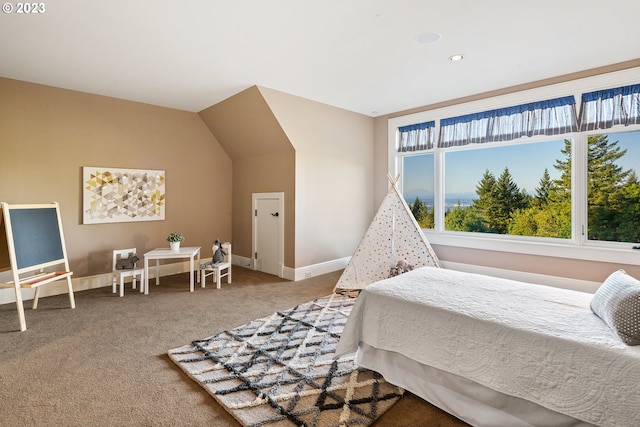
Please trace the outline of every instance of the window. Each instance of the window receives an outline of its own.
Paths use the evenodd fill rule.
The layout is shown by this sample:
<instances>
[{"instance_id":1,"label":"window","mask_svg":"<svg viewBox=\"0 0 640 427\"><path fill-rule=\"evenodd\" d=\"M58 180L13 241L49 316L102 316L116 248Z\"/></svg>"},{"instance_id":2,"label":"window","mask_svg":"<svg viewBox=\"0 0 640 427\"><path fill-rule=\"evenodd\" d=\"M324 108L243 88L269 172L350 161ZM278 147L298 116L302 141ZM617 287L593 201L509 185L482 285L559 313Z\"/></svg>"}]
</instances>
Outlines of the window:
<instances>
[{"instance_id":1,"label":"window","mask_svg":"<svg viewBox=\"0 0 640 427\"><path fill-rule=\"evenodd\" d=\"M404 172L401 176L402 180L403 195L413 214L420 227L426 229L434 229L434 157L433 153L403 157L403 164L402 168Z\"/></svg>"},{"instance_id":2,"label":"window","mask_svg":"<svg viewBox=\"0 0 640 427\"><path fill-rule=\"evenodd\" d=\"M638 175L640 171L640 131L633 132L598 134L588 136L588 198L588 239L599 241L628 242L640 242L640 185Z\"/></svg>"},{"instance_id":3,"label":"window","mask_svg":"<svg viewBox=\"0 0 640 427\"><path fill-rule=\"evenodd\" d=\"M640 242L640 89L638 82L639 68L564 83L389 119L389 171L392 176L401 175L401 190L431 242L435 244L604 261L637 263L638 251L632 251L632 243ZM426 137L429 141L437 135L433 144L408 144L412 148L401 150L399 139L416 122L420 130L429 130ZM602 88L593 93L583 89Z\"/></svg>"},{"instance_id":4,"label":"window","mask_svg":"<svg viewBox=\"0 0 640 427\"><path fill-rule=\"evenodd\" d=\"M571 140L554 140L541 142L451 151L444 154L444 171L445 230L560 238L571 239Z\"/></svg>"},{"instance_id":5,"label":"window","mask_svg":"<svg viewBox=\"0 0 640 427\"><path fill-rule=\"evenodd\" d=\"M637 172L639 166L640 154L638 150L640 143L640 132L625 132L616 134L594 134L587 137L588 151L587 158L587 188L588 240L623 242L638 242L640 238L640 225L637 225L640 211L640 195ZM630 85L584 93L582 96L581 115L581 130L585 131L589 130L606 129L621 125L626 127L640 124L640 84Z\"/></svg>"}]
</instances>

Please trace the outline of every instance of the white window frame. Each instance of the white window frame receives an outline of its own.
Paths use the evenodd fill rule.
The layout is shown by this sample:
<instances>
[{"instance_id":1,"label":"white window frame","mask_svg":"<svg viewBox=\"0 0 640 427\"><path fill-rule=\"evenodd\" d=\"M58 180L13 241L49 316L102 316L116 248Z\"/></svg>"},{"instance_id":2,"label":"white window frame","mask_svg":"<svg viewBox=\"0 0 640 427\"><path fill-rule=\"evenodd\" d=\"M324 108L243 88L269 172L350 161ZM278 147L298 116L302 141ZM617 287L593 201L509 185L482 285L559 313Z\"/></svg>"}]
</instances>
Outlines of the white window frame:
<instances>
[{"instance_id":1,"label":"white window frame","mask_svg":"<svg viewBox=\"0 0 640 427\"><path fill-rule=\"evenodd\" d=\"M391 176L402 175L402 156L433 152L435 156L435 176L434 188L435 228L422 230L432 244L535 255L548 256L636 265L640 263L640 251L632 249L632 243L588 241L586 237L587 223L587 135L610 134L640 130L640 125L628 126L615 126L609 129L547 136L523 137L509 144L565 139L572 139L572 239L562 239L463 232L444 231L444 151L452 151L457 148L442 148L404 153L397 152L398 127L435 120L438 134L441 119L559 97L573 94L576 100L576 112L579 113L581 93L640 83L640 71L639 67L508 94L392 118L388 119L388 171ZM480 145L486 147L508 144L499 142ZM398 184L402 192L402 178Z\"/></svg>"}]
</instances>

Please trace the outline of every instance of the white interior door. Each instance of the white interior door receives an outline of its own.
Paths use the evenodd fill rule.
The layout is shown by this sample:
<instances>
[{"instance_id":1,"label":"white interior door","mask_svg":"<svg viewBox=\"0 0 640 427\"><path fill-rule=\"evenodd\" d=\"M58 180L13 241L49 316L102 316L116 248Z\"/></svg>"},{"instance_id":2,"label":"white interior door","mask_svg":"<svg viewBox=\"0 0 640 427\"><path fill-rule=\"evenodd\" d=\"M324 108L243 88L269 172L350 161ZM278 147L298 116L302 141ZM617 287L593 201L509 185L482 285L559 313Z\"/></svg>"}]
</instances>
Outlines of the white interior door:
<instances>
[{"instance_id":1,"label":"white interior door","mask_svg":"<svg viewBox=\"0 0 640 427\"><path fill-rule=\"evenodd\" d=\"M253 263L254 269L281 277L283 276L284 253L283 249L284 233L284 193L253 193L253 217L254 217L252 234L253 236Z\"/></svg>"}]
</instances>

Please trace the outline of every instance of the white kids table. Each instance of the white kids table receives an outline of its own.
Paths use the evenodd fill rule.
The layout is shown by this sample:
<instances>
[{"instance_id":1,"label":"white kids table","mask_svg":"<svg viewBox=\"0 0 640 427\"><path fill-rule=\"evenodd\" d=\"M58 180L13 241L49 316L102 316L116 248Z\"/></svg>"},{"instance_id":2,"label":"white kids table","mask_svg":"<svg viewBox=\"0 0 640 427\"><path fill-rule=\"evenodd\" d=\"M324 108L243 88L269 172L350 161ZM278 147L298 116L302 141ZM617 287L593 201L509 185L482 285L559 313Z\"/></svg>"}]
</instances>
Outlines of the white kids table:
<instances>
[{"instance_id":1,"label":"white kids table","mask_svg":"<svg viewBox=\"0 0 640 427\"><path fill-rule=\"evenodd\" d=\"M144 254L144 268L145 272L144 289L144 293L148 295L149 288L148 284L149 280L149 260L156 260L156 268L155 275L156 285L159 285L159 262L161 259L190 258L190 292L194 292L194 282L195 260L197 255L198 267L200 263L200 251L201 247L181 247L177 250L173 250L169 248L158 248L150 251Z\"/></svg>"}]
</instances>

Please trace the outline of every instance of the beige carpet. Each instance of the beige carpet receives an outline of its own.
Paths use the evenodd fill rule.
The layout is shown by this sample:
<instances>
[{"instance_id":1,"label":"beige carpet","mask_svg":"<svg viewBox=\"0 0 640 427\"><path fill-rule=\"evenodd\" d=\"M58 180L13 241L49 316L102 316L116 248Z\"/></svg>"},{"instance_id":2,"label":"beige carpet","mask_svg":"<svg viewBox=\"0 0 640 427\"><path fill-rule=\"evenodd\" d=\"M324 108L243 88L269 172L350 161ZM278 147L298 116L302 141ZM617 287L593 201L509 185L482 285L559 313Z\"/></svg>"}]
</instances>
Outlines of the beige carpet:
<instances>
[{"instance_id":1,"label":"beige carpet","mask_svg":"<svg viewBox=\"0 0 640 427\"><path fill-rule=\"evenodd\" d=\"M15 304L0 304L0 426L207 426L238 427L237 421L169 359L166 350L181 346L192 337L208 337L216 330L222 331L331 293L341 271L297 282L293 282L234 266L234 283L218 290L211 285L204 289L197 287L193 293L188 292L188 275L184 274L163 278L160 286L151 285L149 296L142 295L128 287L123 299L113 295L109 287L76 293L76 310L69 309L67 295L41 298L38 310L26 309L27 330L20 333ZM410 394L406 394L375 423L373 427L408 426L455 427L465 424Z\"/></svg>"}]
</instances>

